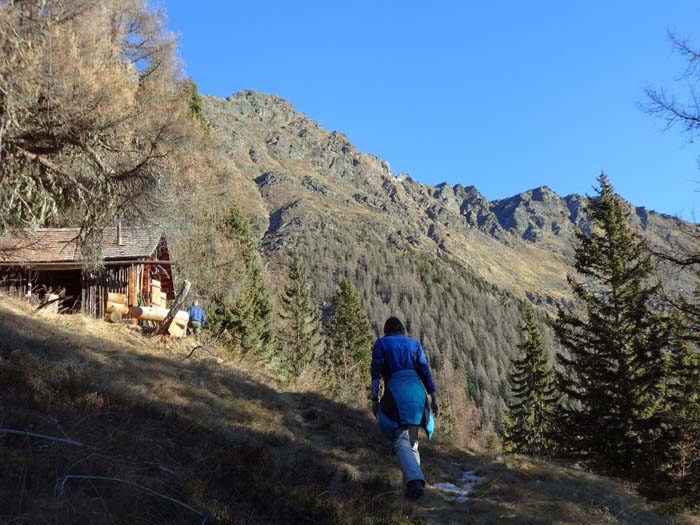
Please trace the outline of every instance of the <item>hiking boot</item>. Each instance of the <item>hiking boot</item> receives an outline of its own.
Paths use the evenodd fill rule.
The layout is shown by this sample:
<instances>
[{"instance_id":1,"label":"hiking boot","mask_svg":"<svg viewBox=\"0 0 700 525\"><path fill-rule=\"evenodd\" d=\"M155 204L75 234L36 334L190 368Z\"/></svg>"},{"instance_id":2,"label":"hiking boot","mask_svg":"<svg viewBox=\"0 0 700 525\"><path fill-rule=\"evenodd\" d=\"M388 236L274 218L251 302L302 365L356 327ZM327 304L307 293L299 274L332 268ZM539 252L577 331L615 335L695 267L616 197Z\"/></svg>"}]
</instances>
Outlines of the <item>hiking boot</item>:
<instances>
[{"instance_id":1,"label":"hiking boot","mask_svg":"<svg viewBox=\"0 0 700 525\"><path fill-rule=\"evenodd\" d=\"M423 495L424 491L424 482L421 480L412 480L407 483L406 494L406 498L410 500L414 501L418 499Z\"/></svg>"}]
</instances>

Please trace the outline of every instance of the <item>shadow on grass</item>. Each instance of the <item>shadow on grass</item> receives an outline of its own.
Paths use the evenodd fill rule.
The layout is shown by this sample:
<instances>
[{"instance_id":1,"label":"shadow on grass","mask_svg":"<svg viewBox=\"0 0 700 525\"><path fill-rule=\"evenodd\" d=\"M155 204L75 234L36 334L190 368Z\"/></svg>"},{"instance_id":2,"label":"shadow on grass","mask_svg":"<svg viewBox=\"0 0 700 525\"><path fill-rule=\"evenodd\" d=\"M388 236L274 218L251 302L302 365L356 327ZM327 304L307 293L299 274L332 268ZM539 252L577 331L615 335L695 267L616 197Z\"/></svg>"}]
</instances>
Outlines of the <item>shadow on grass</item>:
<instances>
[{"instance_id":1,"label":"shadow on grass","mask_svg":"<svg viewBox=\"0 0 700 525\"><path fill-rule=\"evenodd\" d=\"M463 470L476 470L488 479L477 491L482 499L496 500L460 503L431 488L419 506L407 505L400 496L401 484L395 459L367 412L334 402L316 393L281 393L241 371L221 366L210 360L185 360L184 355L144 352L138 345L74 333L49 321L15 313L0 306L0 426L75 439L95 448L81 448L20 436L0 435L0 522L26 523L202 523L202 517L184 507L125 484L111 481L70 479L61 497L57 490L66 475L103 476L131 481L190 505L207 516L212 523L550 523L571 508L572 523L578 509L586 507L588 515L616 516L617 523L665 523L651 515L622 508L635 503L619 494L602 494L599 481L562 473L563 479L553 479L508 468L488 456L473 455L448 447L421 447L427 474L432 481L456 481Z\"/></svg>"}]
</instances>

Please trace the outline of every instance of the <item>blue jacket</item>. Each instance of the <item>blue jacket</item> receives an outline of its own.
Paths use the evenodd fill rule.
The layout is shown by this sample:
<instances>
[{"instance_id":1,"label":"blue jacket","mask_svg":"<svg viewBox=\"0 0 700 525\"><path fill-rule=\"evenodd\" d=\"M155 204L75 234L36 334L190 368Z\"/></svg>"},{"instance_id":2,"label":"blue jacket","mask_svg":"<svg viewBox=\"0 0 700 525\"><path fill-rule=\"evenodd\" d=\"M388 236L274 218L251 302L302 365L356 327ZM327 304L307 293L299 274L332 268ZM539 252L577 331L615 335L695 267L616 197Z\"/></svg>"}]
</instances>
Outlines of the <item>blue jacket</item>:
<instances>
[{"instance_id":1,"label":"blue jacket","mask_svg":"<svg viewBox=\"0 0 700 525\"><path fill-rule=\"evenodd\" d=\"M380 405L378 420L380 428L387 438L393 441L397 430L403 427L414 425L423 427L429 439L435 426L426 390L430 393L435 391L429 367L420 343L413 339L400 334L390 334L377 340L372 349L372 360L371 371L374 389L375 383L384 377L385 389Z\"/></svg>"},{"instance_id":2,"label":"blue jacket","mask_svg":"<svg viewBox=\"0 0 700 525\"><path fill-rule=\"evenodd\" d=\"M198 306L192 305L187 310L189 317L189 321L199 321L203 327L205 323L205 313L202 308Z\"/></svg>"},{"instance_id":3,"label":"blue jacket","mask_svg":"<svg viewBox=\"0 0 700 525\"><path fill-rule=\"evenodd\" d=\"M402 370L415 370L429 394L435 391L431 373L422 347L418 341L398 333L387 335L376 340L372 349L371 375L373 380L377 380L383 377L386 382L394 373Z\"/></svg>"}]
</instances>

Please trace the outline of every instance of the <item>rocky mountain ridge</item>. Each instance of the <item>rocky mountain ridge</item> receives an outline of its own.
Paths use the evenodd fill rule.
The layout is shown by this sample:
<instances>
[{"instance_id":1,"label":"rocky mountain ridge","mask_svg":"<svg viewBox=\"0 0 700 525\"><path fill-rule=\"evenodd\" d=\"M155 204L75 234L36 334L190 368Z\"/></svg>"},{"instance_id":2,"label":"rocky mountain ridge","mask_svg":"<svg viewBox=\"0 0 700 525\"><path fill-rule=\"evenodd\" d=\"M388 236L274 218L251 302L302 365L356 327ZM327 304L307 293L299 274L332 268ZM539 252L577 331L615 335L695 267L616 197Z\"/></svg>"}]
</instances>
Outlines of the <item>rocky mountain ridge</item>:
<instances>
[{"instance_id":1,"label":"rocky mountain ridge","mask_svg":"<svg viewBox=\"0 0 700 525\"><path fill-rule=\"evenodd\" d=\"M278 295L286 282L290 253L297 252L307 267L316 299L325 315L340 278L347 277L355 286L376 336L389 314L403 318L410 334L420 340L429 357L445 403L446 420L461 439L478 441L500 425L509 391L508 371L521 339L521 299L540 305L538 315L548 351L553 354L558 347L551 329L543 320L547 309L551 314L557 305L573 305L566 276L573 274L574 232L588 228L583 196L560 196L546 187L536 188L506 199L489 201L473 186L440 184L435 186L420 183L407 174L394 174L386 160L358 151L342 133L325 129L281 98L248 90L225 99L205 97L204 111L213 141L225 156L227 170L221 172L220 195L211 194L211 206L227 207L234 204L251 218L253 229L258 233L274 295ZM652 245L671 250L685 247L681 230L692 225L630 205L631 220ZM693 276L659 268L665 286L692 290Z\"/></svg>"},{"instance_id":2,"label":"rocky mountain ridge","mask_svg":"<svg viewBox=\"0 0 700 525\"><path fill-rule=\"evenodd\" d=\"M335 223L347 225L357 223L379 232L397 247L447 255L494 284L546 302L557 301L567 296L566 275L572 272L571 268L575 231L589 228L584 208L585 198L580 195L561 196L544 185L507 198L489 201L473 186L439 184L435 186L420 183L405 173L393 174L387 162L373 155L359 152L341 132L326 130L280 97L246 89L225 99L206 97L205 113L226 152L250 184L248 206L253 206L265 247L272 251L295 241L301 225L322 230ZM681 235L681 230L692 226L673 217L630 205L631 221L655 248L684 249L688 241ZM690 286L684 277L678 286Z\"/></svg>"}]
</instances>

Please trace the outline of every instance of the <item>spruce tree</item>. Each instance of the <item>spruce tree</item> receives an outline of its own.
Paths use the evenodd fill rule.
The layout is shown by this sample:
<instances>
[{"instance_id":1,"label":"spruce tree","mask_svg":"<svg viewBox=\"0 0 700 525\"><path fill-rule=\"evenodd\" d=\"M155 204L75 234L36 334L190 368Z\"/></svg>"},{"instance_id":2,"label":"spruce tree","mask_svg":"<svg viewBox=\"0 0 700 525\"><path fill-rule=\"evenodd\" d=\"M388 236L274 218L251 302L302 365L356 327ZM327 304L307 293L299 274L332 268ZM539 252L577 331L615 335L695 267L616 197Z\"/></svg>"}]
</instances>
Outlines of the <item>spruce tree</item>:
<instances>
[{"instance_id":1,"label":"spruce tree","mask_svg":"<svg viewBox=\"0 0 700 525\"><path fill-rule=\"evenodd\" d=\"M252 352L260 356L270 358L275 354L276 346L276 336L273 321L274 312L272 299L262 275L262 267L259 256L256 252L247 255L245 263L246 267L245 278L243 288L234 305L233 310L238 314L233 326L238 335L241 347L244 352Z\"/></svg>"},{"instance_id":2,"label":"spruce tree","mask_svg":"<svg viewBox=\"0 0 700 525\"><path fill-rule=\"evenodd\" d=\"M370 371L372 334L368 318L361 305L356 291L352 284L347 278L343 278L338 285L332 304L332 309L328 324L328 344L326 354L326 361L329 365L334 384L334 391L343 398L357 398L358 394L369 385Z\"/></svg>"},{"instance_id":3,"label":"spruce tree","mask_svg":"<svg viewBox=\"0 0 700 525\"><path fill-rule=\"evenodd\" d=\"M286 359L292 374L297 375L310 364L317 355L322 344L322 337L318 306L314 303L306 269L298 255L294 253L289 268L289 281L282 296L282 311L281 316L286 323L282 336L286 349Z\"/></svg>"},{"instance_id":4,"label":"spruce tree","mask_svg":"<svg viewBox=\"0 0 700 525\"><path fill-rule=\"evenodd\" d=\"M700 494L700 355L698 349L684 342L673 356L671 371L672 379L670 388L671 392L668 414L668 424L673 431L672 444L668 450L668 461L666 465L666 470L676 482L684 495L693 498L695 502Z\"/></svg>"},{"instance_id":5,"label":"spruce tree","mask_svg":"<svg viewBox=\"0 0 700 525\"><path fill-rule=\"evenodd\" d=\"M664 445L661 421L665 400L665 382L667 375L667 347L670 335L669 324L663 315L653 310L650 305L658 287L649 283L653 268L647 249L630 228L624 202L616 194L606 175L601 173L597 197L588 198L588 211L591 221L591 234L578 234L579 245L575 254L575 267L585 280L568 279L574 294L583 304L583 314L560 309L554 329L569 355L559 354L558 358L565 371L559 374L561 389L571 402L562 415L561 444L571 452L617 471L640 474L649 472L659 464Z\"/></svg>"},{"instance_id":6,"label":"spruce tree","mask_svg":"<svg viewBox=\"0 0 700 525\"><path fill-rule=\"evenodd\" d=\"M509 406L506 416L504 432L505 447L507 451L535 455L552 455L554 444L552 440L552 432L556 416L559 397L555 374L548 362L544 349L543 339L535 320L534 312L530 304L526 303L524 309L524 341L518 346L522 356L512 362L513 370L510 375L513 400Z\"/></svg>"},{"instance_id":7,"label":"spruce tree","mask_svg":"<svg viewBox=\"0 0 700 525\"><path fill-rule=\"evenodd\" d=\"M241 287L233 303L220 299L216 301L209 320L210 329L215 333L222 334L233 348L243 353L252 353L271 361L276 358L277 350L276 331L273 323L274 311L272 299L263 276L262 265L253 234L248 219L235 206L225 218L222 225L222 233L234 242L243 260L242 279Z\"/></svg>"}]
</instances>

